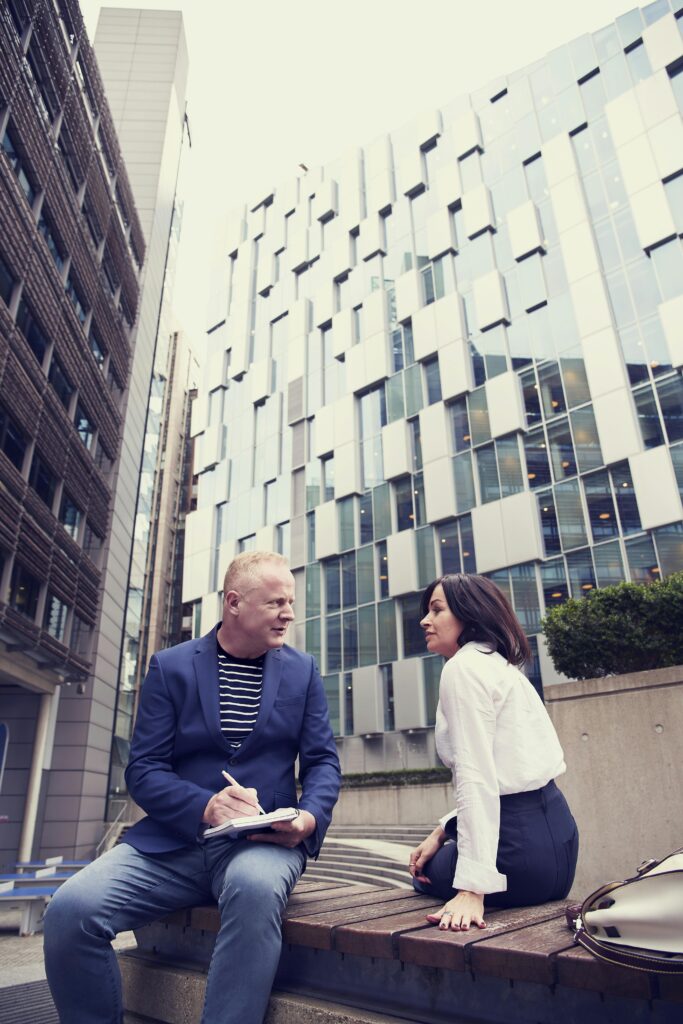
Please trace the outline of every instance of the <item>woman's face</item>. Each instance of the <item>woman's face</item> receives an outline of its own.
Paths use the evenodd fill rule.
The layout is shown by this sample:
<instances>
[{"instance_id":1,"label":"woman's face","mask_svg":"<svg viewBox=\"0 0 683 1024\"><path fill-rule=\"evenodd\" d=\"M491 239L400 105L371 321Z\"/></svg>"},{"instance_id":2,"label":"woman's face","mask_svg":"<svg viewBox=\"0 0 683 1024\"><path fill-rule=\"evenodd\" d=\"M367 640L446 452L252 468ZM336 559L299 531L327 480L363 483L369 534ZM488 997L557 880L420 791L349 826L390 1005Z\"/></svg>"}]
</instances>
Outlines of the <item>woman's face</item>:
<instances>
[{"instance_id":1,"label":"woman's face","mask_svg":"<svg viewBox=\"0 0 683 1024\"><path fill-rule=\"evenodd\" d=\"M428 612L420 622L420 626L424 629L427 648L430 653L436 653L448 658L452 657L458 649L458 639L464 628L463 622L456 617L450 609L447 603L442 585L438 584L434 589L430 599Z\"/></svg>"}]
</instances>

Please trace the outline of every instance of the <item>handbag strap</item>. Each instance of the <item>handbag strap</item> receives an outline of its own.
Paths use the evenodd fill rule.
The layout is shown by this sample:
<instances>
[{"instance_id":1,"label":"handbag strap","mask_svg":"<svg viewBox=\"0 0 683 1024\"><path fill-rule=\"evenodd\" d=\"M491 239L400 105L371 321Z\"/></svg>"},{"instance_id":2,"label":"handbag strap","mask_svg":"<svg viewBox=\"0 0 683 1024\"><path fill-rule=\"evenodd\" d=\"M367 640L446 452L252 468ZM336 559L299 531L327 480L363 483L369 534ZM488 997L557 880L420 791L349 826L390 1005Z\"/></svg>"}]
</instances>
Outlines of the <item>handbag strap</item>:
<instances>
[{"instance_id":1,"label":"handbag strap","mask_svg":"<svg viewBox=\"0 0 683 1024\"><path fill-rule=\"evenodd\" d=\"M601 960L617 965L627 967L649 973L656 973L668 975L683 975L683 959L675 960L668 960L643 953L639 953L632 949L618 948L594 938L587 933L582 924L576 932L575 941Z\"/></svg>"}]
</instances>

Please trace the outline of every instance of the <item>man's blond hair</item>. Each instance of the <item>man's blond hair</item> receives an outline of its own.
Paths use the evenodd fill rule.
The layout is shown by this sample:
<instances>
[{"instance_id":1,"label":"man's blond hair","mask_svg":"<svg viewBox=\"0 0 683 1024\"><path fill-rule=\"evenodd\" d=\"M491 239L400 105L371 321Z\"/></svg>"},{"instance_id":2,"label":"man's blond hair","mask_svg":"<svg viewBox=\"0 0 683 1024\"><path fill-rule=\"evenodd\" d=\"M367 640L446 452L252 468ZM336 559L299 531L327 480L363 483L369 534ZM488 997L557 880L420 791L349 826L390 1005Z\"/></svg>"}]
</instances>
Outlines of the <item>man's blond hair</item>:
<instances>
[{"instance_id":1,"label":"man's blond hair","mask_svg":"<svg viewBox=\"0 0 683 1024\"><path fill-rule=\"evenodd\" d=\"M231 591L242 591L255 585L262 566L268 563L284 568L289 568L289 564L286 558L277 552L265 551L249 551L237 555L230 563L224 577L223 591L224 595Z\"/></svg>"}]
</instances>

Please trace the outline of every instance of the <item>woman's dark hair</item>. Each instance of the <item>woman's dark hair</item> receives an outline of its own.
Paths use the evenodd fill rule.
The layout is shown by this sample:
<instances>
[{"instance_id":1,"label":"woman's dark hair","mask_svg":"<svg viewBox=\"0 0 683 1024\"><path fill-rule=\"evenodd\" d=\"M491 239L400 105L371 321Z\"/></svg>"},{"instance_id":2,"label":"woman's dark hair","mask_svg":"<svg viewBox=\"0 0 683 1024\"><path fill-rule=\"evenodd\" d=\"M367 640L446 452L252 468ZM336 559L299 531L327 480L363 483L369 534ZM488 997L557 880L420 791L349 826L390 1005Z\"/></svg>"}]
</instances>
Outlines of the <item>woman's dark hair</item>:
<instances>
[{"instance_id":1,"label":"woman's dark hair","mask_svg":"<svg viewBox=\"0 0 683 1024\"><path fill-rule=\"evenodd\" d=\"M434 589L441 583L448 606L453 614L463 623L464 627L458 639L458 647L472 641L477 641L487 645L505 657L507 661L519 667L532 658L528 641L516 616L507 598L497 585L485 577L479 575L458 573L446 575L433 581L425 590L421 599L421 617L427 614Z\"/></svg>"}]
</instances>

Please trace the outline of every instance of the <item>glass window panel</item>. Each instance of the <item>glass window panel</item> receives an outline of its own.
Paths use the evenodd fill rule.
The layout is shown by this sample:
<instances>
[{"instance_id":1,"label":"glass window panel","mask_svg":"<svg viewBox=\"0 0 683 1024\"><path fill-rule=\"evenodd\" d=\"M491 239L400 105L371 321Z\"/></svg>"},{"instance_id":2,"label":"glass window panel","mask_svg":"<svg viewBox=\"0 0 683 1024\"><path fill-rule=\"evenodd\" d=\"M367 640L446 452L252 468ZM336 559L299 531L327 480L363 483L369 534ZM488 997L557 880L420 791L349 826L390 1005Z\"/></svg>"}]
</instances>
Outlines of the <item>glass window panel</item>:
<instances>
[{"instance_id":1,"label":"glass window panel","mask_svg":"<svg viewBox=\"0 0 683 1024\"><path fill-rule=\"evenodd\" d=\"M307 562L314 562L316 558L315 549L315 512L311 512L306 516L307 528Z\"/></svg>"},{"instance_id":2,"label":"glass window panel","mask_svg":"<svg viewBox=\"0 0 683 1024\"><path fill-rule=\"evenodd\" d=\"M603 465L603 459L592 406L588 406L571 412L570 417L579 469L582 473Z\"/></svg>"},{"instance_id":3,"label":"glass window panel","mask_svg":"<svg viewBox=\"0 0 683 1024\"><path fill-rule=\"evenodd\" d=\"M319 615L321 610L320 603L320 564L307 565L305 570L306 592L306 604L305 613L307 618Z\"/></svg>"},{"instance_id":4,"label":"glass window panel","mask_svg":"<svg viewBox=\"0 0 683 1024\"><path fill-rule=\"evenodd\" d=\"M412 418L423 408L422 380L420 364L416 364L407 368L404 372L405 398L406 418Z\"/></svg>"},{"instance_id":5,"label":"glass window panel","mask_svg":"<svg viewBox=\"0 0 683 1024\"><path fill-rule=\"evenodd\" d=\"M569 596L564 563L560 558L540 564L540 570L545 606L549 609L565 602Z\"/></svg>"},{"instance_id":6,"label":"glass window panel","mask_svg":"<svg viewBox=\"0 0 683 1024\"><path fill-rule=\"evenodd\" d=\"M644 537L625 541L626 553L632 582L646 583L659 578L660 572L658 563L651 537Z\"/></svg>"},{"instance_id":7,"label":"glass window panel","mask_svg":"<svg viewBox=\"0 0 683 1024\"><path fill-rule=\"evenodd\" d=\"M664 576L683 571L683 523L679 522L654 529L653 534L659 558L659 563Z\"/></svg>"},{"instance_id":8,"label":"glass window panel","mask_svg":"<svg viewBox=\"0 0 683 1024\"><path fill-rule=\"evenodd\" d=\"M400 602L403 637L403 657L421 656L425 654L425 647L424 634L419 624L421 618L420 609L420 595L415 594L402 598Z\"/></svg>"},{"instance_id":9,"label":"glass window panel","mask_svg":"<svg viewBox=\"0 0 683 1024\"><path fill-rule=\"evenodd\" d=\"M421 470L423 466L420 425L419 417L409 421L411 440L411 445L412 465L414 470Z\"/></svg>"},{"instance_id":10,"label":"glass window panel","mask_svg":"<svg viewBox=\"0 0 683 1024\"><path fill-rule=\"evenodd\" d=\"M430 405L441 400L442 396L440 376L438 359L434 358L424 363L425 376L427 395L427 404Z\"/></svg>"},{"instance_id":11,"label":"glass window panel","mask_svg":"<svg viewBox=\"0 0 683 1024\"><path fill-rule=\"evenodd\" d=\"M551 490L538 495L538 504L546 557L561 553L561 545L554 500Z\"/></svg>"},{"instance_id":12,"label":"glass window panel","mask_svg":"<svg viewBox=\"0 0 683 1024\"><path fill-rule=\"evenodd\" d=\"M323 683L333 735L337 736L341 734L340 711L339 678L337 674L323 676ZM307 643L307 649L310 653L310 649Z\"/></svg>"},{"instance_id":13,"label":"glass window panel","mask_svg":"<svg viewBox=\"0 0 683 1024\"><path fill-rule=\"evenodd\" d=\"M670 453L673 465L678 487L681 498L683 501L683 444L670 448Z\"/></svg>"},{"instance_id":14,"label":"glass window panel","mask_svg":"<svg viewBox=\"0 0 683 1024\"><path fill-rule=\"evenodd\" d=\"M355 547L354 514L354 499L351 497L347 497L338 502L339 527L340 537L340 543L342 551Z\"/></svg>"},{"instance_id":15,"label":"glass window panel","mask_svg":"<svg viewBox=\"0 0 683 1024\"><path fill-rule=\"evenodd\" d=\"M335 611L339 611L341 607L340 567L338 559L331 559L323 564L325 584L325 594L326 596L325 609L328 614Z\"/></svg>"},{"instance_id":16,"label":"glass window panel","mask_svg":"<svg viewBox=\"0 0 683 1024\"><path fill-rule=\"evenodd\" d=\"M526 371L521 377L525 407L527 419L527 425L531 427L536 424L541 422L542 418L541 406L538 387L534 371Z\"/></svg>"},{"instance_id":17,"label":"glass window panel","mask_svg":"<svg viewBox=\"0 0 683 1024\"><path fill-rule=\"evenodd\" d=\"M436 710L438 705L440 681L443 664L443 659L437 655L423 658L422 663L424 676L426 719L428 726L434 726L436 719Z\"/></svg>"},{"instance_id":18,"label":"glass window panel","mask_svg":"<svg viewBox=\"0 0 683 1024\"><path fill-rule=\"evenodd\" d=\"M403 373L396 373L386 381L386 394L387 418L390 423L405 417L404 389L403 380Z\"/></svg>"},{"instance_id":19,"label":"glass window panel","mask_svg":"<svg viewBox=\"0 0 683 1024\"><path fill-rule=\"evenodd\" d=\"M358 603L361 604L374 601L375 597L374 574L374 549L371 544L360 548L356 551L356 565L357 593Z\"/></svg>"},{"instance_id":20,"label":"glass window panel","mask_svg":"<svg viewBox=\"0 0 683 1024\"><path fill-rule=\"evenodd\" d=\"M345 670L350 670L358 666L358 638L357 619L356 610L348 612L345 612L343 616L343 664Z\"/></svg>"},{"instance_id":21,"label":"glass window panel","mask_svg":"<svg viewBox=\"0 0 683 1024\"><path fill-rule=\"evenodd\" d=\"M456 498L457 511L467 511L476 505L471 453L467 452L455 457L453 461Z\"/></svg>"},{"instance_id":22,"label":"glass window panel","mask_svg":"<svg viewBox=\"0 0 683 1024\"><path fill-rule=\"evenodd\" d=\"M526 634L539 633L541 616L537 584L535 568L534 564L530 563L512 567L509 572L512 586L512 602L516 613Z\"/></svg>"},{"instance_id":23,"label":"glass window panel","mask_svg":"<svg viewBox=\"0 0 683 1024\"><path fill-rule=\"evenodd\" d=\"M636 319L632 301L625 273L620 270L607 275L605 279L610 297L613 312L616 323L619 328L631 323Z\"/></svg>"},{"instance_id":24,"label":"glass window panel","mask_svg":"<svg viewBox=\"0 0 683 1024\"><path fill-rule=\"evenodd\" d=\"M377 606L378 655L381 663L397 660L397 649L396 620L393 600L381 601Z\"/></svg>"},{"instance_id":25,"label":"glass window panel","mask_svg":"<svg viewBox=\"0 0 683 1024\"><path fill-rule=\"evenodd\" d=\"M501 325L481 333L477 342L479 350L484 357L486 373L486 378L490 379L507 371L508 367L507 362L506 328Z\"/></svg>"},{"instance_id":26,"label":"glass window panel","mask_svg":"<svg viewBox=\"0 0 683 1024\"><path fill-rule=\"evenodd\" d=\"M544 431L541 429L532 431L524 436L524 443L527 467L527 476L531 489L551 484L551 477Z\"/></svg>"},{"instance_id":27,"label":"glass window panel","mask_svg":"<svg viewBox=\"0 0 683 1024\"><path fill-rule=\"evenodd\" d=\"M417 554L418 586L422 588L426 586L435 579L437 574L434 544L434 528L430 525L417 530L415 536Z\"/></svg>"},{"instance_id":28,"label":"glass window panel","mask_svg":"<svg viewBox=\"0 0 683 1024\"><path fill-rule=\"evenodd\" d=\"M469 418L470 422L472 437L472 442L476 445L490 440L491 436L485 389L482 387L470 393L468 397Z\"/></svg>"},{"instance_id":29,"label":"glass window panel","mask_svg":"<svg viewBox=\"0 0 683 1024\"><path fill-rule=\"evenodd\" d=\"M565 353L560 359L560 363L568 407L571 408L589 401L591 396L585 371L585 366L580 348Z\"/></svg>"},{"instance_id":30,"label":"glass window panel","mask_svg":"<svg viewBox=\"0 0 683 1024\"><path fill-rule=\"evenodd\" d=\"M397 529L399 532L406 529L411 529L414 525L414 521L412 484L410 476L395 481L394 486L396 501Z\"/></svg>"},{"instance_id":31,"label":"glass window panel","mask_svg":"<svg viewBox=\"0 0 683 1024\"><path fill-rule=\"evenodd\" d=\"M642 527L632 479L628 463L624 462L612 467L611 472L612 481L617 504L622 533L626 535L632 533L641 531Z\"/></svg>"},{"instance_id":32,"label":"glass window panel","mask_svg":"<svg viewBox=\"0 0 683 1024\"><path fill-rule=\"evenodd\" d=\"M452 429L453 447L454 452L458 452L468 450L471 446L471 437L467 409L466 399L462 398L452 404L449 408Z\"/></svg>"},{"instance_id":33,"label":"glass window panel","mask_svg":"<svg viewBox=\"0 0 683 1024\"><path fill-rule=\"evenodd\" d=\"M358 662L360 666L372 665L377 663L377 648L375 606L372 604L358 609Z\"/></svg>"},{"instance_id":34,"label":"glass window panel","mask_svg":"<svg viewBox=\"0 0 683 1024\"><path fill-rule=\"evenodd\" d=\"M588 514L594 542L596 543L618 535L618 525L609 478L607 471L597 472L583 478Z\"/></svg>"},{"instance_id":35,"label":"glass window panel","mask_svg":"<svg viewBox=\"0 0 683 1024\"><path fill-rule=\"evenodd\" d=\"M466 573L476 573L476 556L472 526L471 516L467 515L460 518L459 522L460 536L460 544L462 556L462 571Z\"/></svg>"},{"instance_id":36,"label":"glass window panel","mask_svg":"<svg viewBox=\"0 0 683 1024\"><path fill-rule=\"evenodd\" d=\"M629 378L630 384L637 384L648 379L647 355L638 325L620 330L618 334Z\"/></svg>"},{"instance_id":37,"label":"glass window panel","mask_svg":"<svg viewBox=\"0 0 683 1024\"><path fill-rule=\"evenodd\" d=\"M555 500L558 523L563 550L566 550L586 545L588 541L586 532L578 480L574 479L555 485Z\"/></svg>"},{"instance_id":38,"label":"glass window panel","mask_svg":"<svg viewBox=\"0 0 683 1024\"><path fill-rule=\"evenodd\" d=\"M635 308L638 313L638 317L642 318L656 314L658 305L662 299L653 268L653 263L644 255L629 265L626 270ZM683 255L680 269L683 271ZM681 256L680 245L678 251Z\"/></svg>"},{"instance_id":39,"label":"glass window panel","mask_svg":"<svg viewBox=\"0 0 683 1024\"><path fill-rule=\"evenodd\" d=\"M377 563L379 591L380 598L385 598L389 596L389 586L388 565L387 544L383 540L377 547Z\"/></svg>"},{"instance_id":40,"label":"glass window panel","mask_svg":"<svg viewBox=\"0 0 683 1024\"><path fill-rule=\"evenodd\" d=\"M590 549L572 552L567 555L567 565L572 597L579 598L587 596L596 586L596 581Z\"/></svg>"},{"instance_id":41,"label":"glass window panel","mask_svg":"<svg viewBox=\"0 0 683 1024\"><path fill-rule=\"evenodd\" d=\"M523 480L517 434L499 438L496 442L496 448L499 472L501 496L505 497L523 490Z\"/></svg>"},{"instance_id":42,"label":"glass window panel","mask_svg":"<svg viewBox=\"0 0 683 1024\"><path fill-rule=\"evenodd\" d=\"M341 669L342 661L341 638L341 621L340 617L337 613L336 615L327 616L325 621L326 633L327 668L328 672Z\"/></svg>"},{"instance_id":43,"label":"glass window panel","mask_svg":"<svg viewBox=\"0 0 683 1024\"><path fill-rule=\"evenodd\" d=\"M672 444L683 439L683 379L677 375L665 381L660 381L657 385L657 389L665 427L669 442Z\"/></svg>"},{"instance_id":44,"label":"glass window panel","mask_svg":"<svg viewBox=\"0 0 683 1024\"><path fill-rule=\"evenodd\" d=\"M393 682L393 672L392 665L380 665L380 670L382 682L384 715L384 731L390 731L394 730L395 724L394 705Z\"/></svg>"},{"instance_id":45,"label":"glass window panel","mask_svg":"<svg viewBox=\"0 0 683 1024\"><path fill-rule=\"evenodd\" d=\"M360 497L359 506L359 521L360 545L373 541L373 514L372 491L367 491Z\"/></svg>"},{"instance_id":46,"label":"glass window panel","mask_svg":"<svg viewBox=\"0 0 683 1024\"><path fill-rule=\"evenodd\" d=\"M457 525L456 521L444 522L437 527L437 542L441 560L441 574L451 574L461 572L460 548Z\"/></svg>"},{"instance_id":47,"label":"glass window panel","mask_svg":"<svg viewBox=\"0 0 683 1024\"><path fill-rule=\"evenodd\" d=\"M507 328L507 339L513 370L517 370L526 366L532 361L533 355L530 345L529 334L525 329L523 323L519 318Z\"/></svg>"},{"instance_id":48,"label":"glass window panel","mask_svg":"<svg viewBox=\"0 0 683 1024\"><path fill-rule=\"evenodd\" d=\"M415 518L414 522L416 527L424 526L427 520L424 490L423 474L419 473L412 476L413 488L413 499Z\"/></svg>"},{"instance_id":49,"label":"glass window panel","mask_svg":"<svg viewBox=\"0 0 683 1024\"><path fill-rule=\"evenodd\" d=\"M482 504L501 498L495 451L495 446L491 444L477 449L476 456L480 487L481 498Z\"/></svg>"},{"instance_id":50,"label":"glass window panel","mask_svg":"<svg viewBox=\"0 0 683 1024\"><path fill-rule=\"evenodd\" d=\"M645 448L649 449L663 444L664 440L659 413L653 394L651 385L633 393L642 437Z\"/></svg>"},{"instance_id":51,"label":"glass window panel","mask_svg":"<svg viewBox=\"0 0 683 1024\"><path fill-rule=\"evenodd\" d=\"M49 594L46 602L43 628L59 642L64 642L68 609L67 605L62 602L53 594Z\"/></svg>"},{"instance_id":52,"label":"glass window panel","mask_svg":"<svg viewBox=\"0 0 683 1024\"><path fill-rule=\"evenodd\" d=\"M565 477L576 475L577 469L573 446L567 419L559 422L548 424L548 439L554 476L557 481L561 481Z\"/></svg>"},{"instance_id":53,"label":"glass window panel","mask_svg":"<svg viewBox=\"0 0 683 1024\"><path fill-rule=\"evenodd\" d=\"M671 209L675 225L679 234L683 234L683 174L679 174L663 184ZM673 278L673 268L679 263L681 256L681 248L680 241L676 240L652 251L653 258L657 252L661 255L661 250L668 250L665 259L671 258L671 264L665 273ZM681 289L681 281L679 277L678 286L678 293ZM658 259L652 261L658 265ZM658 271L658 277L662 280Z\"/></svg>"},{"instance_id":54,"label":"glass window panel","mask_svg":"<svg viewBox=\"0 0 683 1024\"><path fill-rule=\"evenodd\" d=\"M598 587L604 587L614 585L624 581L626 577L623 565L623 561L619 542L615 540L604 544L597 545L593 550L593 557Z\"/></svg>"},{"instance_id":55,"label":"glass window panel","mask_svg":"<svg viewBox=\"0 0 683 1024\"><path fill-rule=\"evenodd\" d=\"M387 482L378 486L373 489L373 516L375 527L375 539L379 540L384 538L392 532L391 523L390 487Z\"/></svg>"},{"instance_id":56,"label":"glass window panel","mask_svg":"<svg viewBox=\"0 0 683 1024\"><path fill-rule=\"evenodd\" d=\"M355 552L350 552L343 555L341 559L342 594L343 604L344 608L348 608L357 604L356 589L356 565Z\"/></svg>"},{"instance_id":57,"label":"glass window panel","mask_svg":"<svg viewBox=\"0 0 683 1024\"><path fill-rule=\"evenodd\" d=\"M671 372L672 366L668 343L663 331L660 317L658 315L641 320L639 326L652 373L655 378Z\"/></svg>"}]
</instances>

